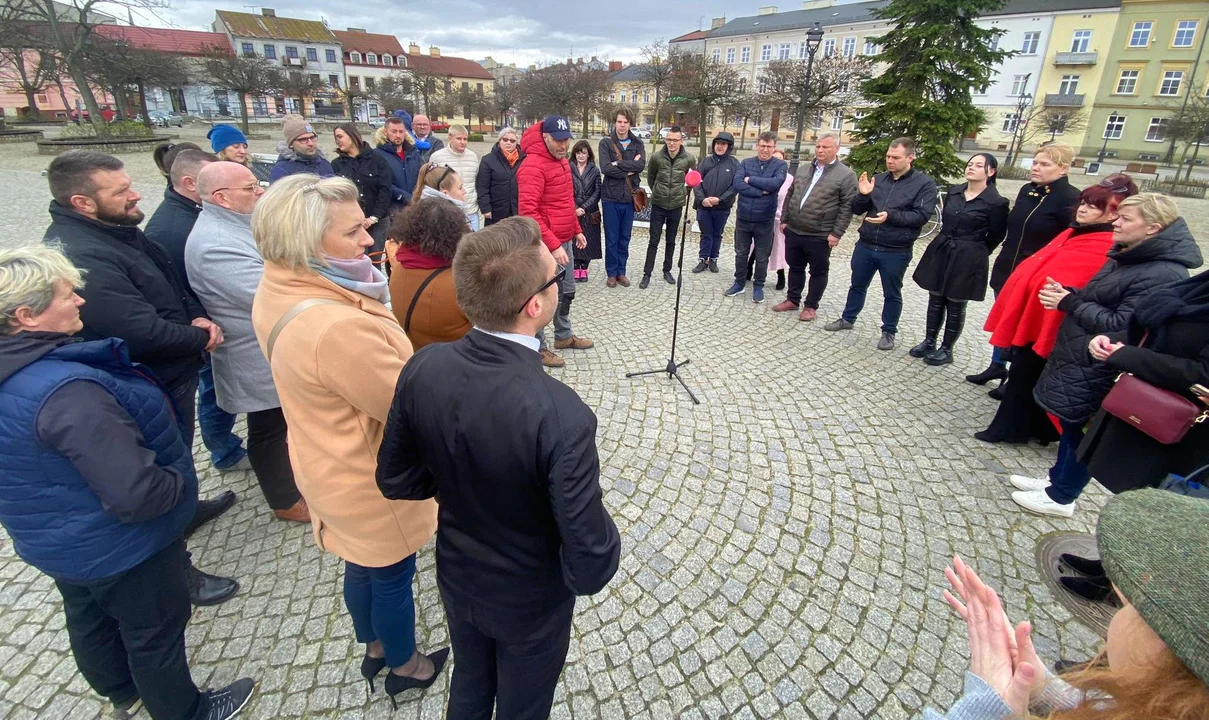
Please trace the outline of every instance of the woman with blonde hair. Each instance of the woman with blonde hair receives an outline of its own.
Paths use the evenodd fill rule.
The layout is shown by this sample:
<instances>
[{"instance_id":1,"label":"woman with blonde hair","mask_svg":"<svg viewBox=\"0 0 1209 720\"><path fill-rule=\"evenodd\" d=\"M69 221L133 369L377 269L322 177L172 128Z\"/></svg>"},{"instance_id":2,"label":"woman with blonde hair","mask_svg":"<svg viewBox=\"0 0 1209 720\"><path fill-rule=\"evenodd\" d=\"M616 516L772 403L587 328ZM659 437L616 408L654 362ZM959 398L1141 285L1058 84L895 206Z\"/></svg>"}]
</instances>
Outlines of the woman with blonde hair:
<instances>
[{"instance_id":1,"label":"woman with blonde hair","mask_svg":"<svg viewBox=\"0 0 1209 720\"><path fill-rule=\"evenodd\" d=\"M461 175L451 166L426 163L421 166L420 171L412 197L416 200L423 198L433 198L452 203L465 215L467 224L472 231L480 229L477 208L467 201Z\"/></svg>"},{"instance_id":2,"label":"woman with blonde hair","mask_svg":"<svg viewBox=\"0 0 1209 720\"><path fill-rule=\"evenodd\" d=\"M1147 489L1117 495L1101 511L1096 534L1099 553L1121 606L1112 619L1103 652L1083 670L1058 679L1047 674L1031 640L1032 625L1024 621L1013 628L995 591L985 585L974 570L957 558L945 573L951 587L942 594L967 625L971 658L963 695L944 716L930 709L924 711L923 720L1007 720L1011 718L1046 718L1050 720L1204 720L1209 718L1209 600L1209 561L1203 551L1205 526L1209 525L1209 502L1162 490ZM1048 714L1030 715L1032 706L1048 708Z\"/></svg>"},{"instance_id":3,"label":"woman with blonde hair","mask_svg":"<svg viewBox=\"0 0 1209 720\"><path fill-rule=\"evenodd\" d=\"M446 648L426 656L416 650L413 584L416 553L431 539L436 527L436 502L391 501L383 497L375 482L377 455L397 379L413 348L385 303L388 299L387 279L372 264L365 252L374 242L365 227L356 184L344 178L298 174L277 180L264 195L253 214L252 231L266 266L253 305L252 320L259 344L268 359L289 428L289 450L297 485L309 507L317 546L345 560L344 597L359 642L367 644L360 670L373 690L373 679L386 665L391 668L384 685L391 698L405 690L431 686L449 656Z\"/></svg>"},{"instance_id":4,"label":"woman with blonde hair","mask_svg":"<svg viewBox=\"0 0 1209 720\"><path fill-rule=\"evenodd\" d=\"M207 137L211 142L211 146L214 153L222 160L234 162L245 165L250 165L250 158L247 138L239 129L230 125L220 124L215 126L207 133Z\"/></svg>"}]
</instances>

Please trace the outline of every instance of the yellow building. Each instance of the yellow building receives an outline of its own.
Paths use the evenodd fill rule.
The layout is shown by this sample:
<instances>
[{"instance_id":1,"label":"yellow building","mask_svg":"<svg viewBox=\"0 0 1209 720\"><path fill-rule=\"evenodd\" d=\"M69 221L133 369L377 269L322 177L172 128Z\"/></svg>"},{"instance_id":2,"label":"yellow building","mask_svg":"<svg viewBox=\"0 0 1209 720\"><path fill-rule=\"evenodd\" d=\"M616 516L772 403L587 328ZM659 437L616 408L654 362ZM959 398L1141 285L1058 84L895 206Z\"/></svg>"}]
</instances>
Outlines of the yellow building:
<instances>
[{"instance_id":1,"label":"yellow building","mask_svg":"<svg viewBox=\"0 0 1209 720\"><path fill-rule=\"evenodd\" d=\"M1086 9L1082 12L1060 12L1055 14L1050 39L1036 87L1034 102L1038 110L1038 122L1053 121L1052 132L1033 140L1039 143L1053 138L1076 148L1083 146L1090 131L1090 115L1102 77L1108 65L1107 56L1120 16L1120 7ZM1068 115L1072 120L1068 129L1061 120Z\"/></svg>"}]
</instances>

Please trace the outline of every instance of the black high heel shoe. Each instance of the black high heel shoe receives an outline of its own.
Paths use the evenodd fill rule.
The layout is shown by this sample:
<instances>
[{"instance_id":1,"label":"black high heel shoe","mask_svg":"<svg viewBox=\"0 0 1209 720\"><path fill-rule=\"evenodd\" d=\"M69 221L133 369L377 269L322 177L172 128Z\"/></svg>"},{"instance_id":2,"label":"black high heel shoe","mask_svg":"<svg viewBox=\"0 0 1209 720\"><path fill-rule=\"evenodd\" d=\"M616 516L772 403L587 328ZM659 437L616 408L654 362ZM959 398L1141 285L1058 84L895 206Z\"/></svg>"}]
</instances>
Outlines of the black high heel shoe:
<instances>
[{"instance_id":1,"label":"black high heel shoe","mask_svg":"<svg viewBox=\"0 0 1209 720\"><path fill-rule=\"evenodd\" d=\"M375 691L373 680L386 666L386 662L385 657L377 658L366 655L362 661L360 670L362 675L367 681L368 685L367 692L367 697Z\"/></svg>"},{"instance_id":2,"label":"black high heel shoe","mask_svg":"<svg viewBox=\"0 0 1209 720\"><path fill-rule=\"evenodd\" d=\"M411 689L426 689L435 683L449 656L450 648L444 647L426 656L432 663L434 670L432 676L425 680L399 675L392 672L388 673L385 682L385 691L390 697L393 710L397 710L397 702L394 696Z\"/></svg>"}]
</instances>

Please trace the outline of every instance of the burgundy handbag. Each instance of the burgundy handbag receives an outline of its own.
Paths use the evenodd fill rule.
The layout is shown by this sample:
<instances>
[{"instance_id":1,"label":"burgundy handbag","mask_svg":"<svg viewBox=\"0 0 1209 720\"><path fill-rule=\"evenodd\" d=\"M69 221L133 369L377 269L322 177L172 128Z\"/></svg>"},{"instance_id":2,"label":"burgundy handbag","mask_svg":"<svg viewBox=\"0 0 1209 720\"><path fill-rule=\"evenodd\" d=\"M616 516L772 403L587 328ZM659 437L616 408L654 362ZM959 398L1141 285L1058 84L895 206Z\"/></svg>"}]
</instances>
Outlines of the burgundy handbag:
<instances>
[{"instance_id":1,"label":"burgundy handbag","mask_svg":"<svg viewBox=\"0 0 1209 720\"><path fill-rule=\"evenodd\" d=\"M1209 411L1202 411L1197 404L1178 394L1152 385L1129 373L1122 373L1102 403L1102 408L1108 413L1126 422L1160 443L1169 445L1180 442L1193 425L1204 422L1209 416Z\"/></svg>"}]
</instances>

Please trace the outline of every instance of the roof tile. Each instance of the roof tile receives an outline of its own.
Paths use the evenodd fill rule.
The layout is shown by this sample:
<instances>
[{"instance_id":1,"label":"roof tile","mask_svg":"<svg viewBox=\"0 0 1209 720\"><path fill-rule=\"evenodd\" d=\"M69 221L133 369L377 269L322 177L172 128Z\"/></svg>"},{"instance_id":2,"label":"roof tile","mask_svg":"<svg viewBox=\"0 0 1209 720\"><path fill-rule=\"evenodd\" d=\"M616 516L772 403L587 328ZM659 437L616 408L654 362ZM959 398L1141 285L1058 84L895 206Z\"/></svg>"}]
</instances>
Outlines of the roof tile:
<instances>
[{"instance_id":1,"label":"roof tile","mask_svg":"<svg viewBox=\"0 0 1209 720\"><path fill-rule=\"evenodd\" d=\"M331 44L339 44L337 38L325 24L319 21L267 16L221 10L216 10L217 16L225 25L233 37L285 40L292 40Z\"/></svg>"}]
</instances>

